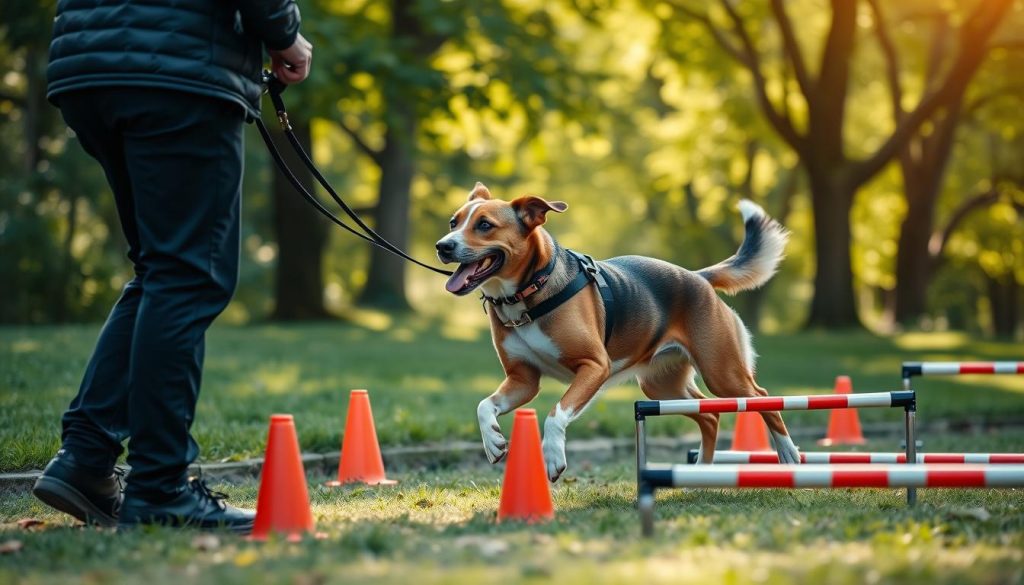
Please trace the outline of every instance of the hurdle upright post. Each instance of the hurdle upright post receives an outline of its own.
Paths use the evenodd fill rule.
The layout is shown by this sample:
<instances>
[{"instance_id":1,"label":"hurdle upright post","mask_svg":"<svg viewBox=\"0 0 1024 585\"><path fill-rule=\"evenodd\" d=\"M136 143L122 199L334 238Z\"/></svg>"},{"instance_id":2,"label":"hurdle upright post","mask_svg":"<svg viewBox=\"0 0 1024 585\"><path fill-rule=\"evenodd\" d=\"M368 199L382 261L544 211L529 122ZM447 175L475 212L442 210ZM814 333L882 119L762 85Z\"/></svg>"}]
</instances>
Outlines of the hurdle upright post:
<instances>
[{"instance_id":1,"label":"hurdle upright post","mask_svg":"<svg viewBox=\"0 0 1024 585\"><path fill-rule=\"evenodd\" d=\"M906 460L907 464L917 464L916 445L916 394L911 393L911 398L909 403L905 404L906 446ZM913 506L916 504L917 496L915 487L907 487L907 500L908 506Z\"/></svg>"},{"instance_id":2,"label":"hurdle upright post","mask_svg":"<svg viewBox=\"0 0 1024 585\"><path fill-rule=\"evenodd\" d=\"M654 527L654 512L655 490L653 486L645 481L641 481L638 485L638 499L637 504L641 521L642 537L653 537Z\"/></svg>"},{"instance_id":3,"label":"hurdle upright post","mask_svg":"<svg viewBox=\"0 0 1024 585\"><path fill-rule=\"evenodd\" d=\"M901 374L903 385L903 390L911 390L911 379L913 376L922 374L922 366L920 362L903 362L901 365Z\"/></svg>"},{"instance_id":4,"label":"hurdle upright post","mask_svg":"<svg viewBox=\"0 0 1024 585\"><path fill-rule=\"evenodd\" d=\"M644 468L646 464L646 447L645 424L645 418L639 412L636 416L636 455L637 475L638 489L641 481L641 472Z\"/></svg>"}]
</instances>

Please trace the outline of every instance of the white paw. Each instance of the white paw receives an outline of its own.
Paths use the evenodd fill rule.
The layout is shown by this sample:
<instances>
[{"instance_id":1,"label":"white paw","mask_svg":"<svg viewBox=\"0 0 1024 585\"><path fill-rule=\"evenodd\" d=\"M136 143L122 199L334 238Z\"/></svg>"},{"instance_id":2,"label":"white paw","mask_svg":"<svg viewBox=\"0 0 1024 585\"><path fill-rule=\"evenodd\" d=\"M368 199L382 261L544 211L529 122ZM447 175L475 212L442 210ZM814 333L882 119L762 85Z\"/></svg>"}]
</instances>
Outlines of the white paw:
<instances>
[{"instance_id":1,"label":"white paw","mask_svg":"<svg viewBox=\"0 0 1024 585\"><path fill-rule=\"evenodd\" d=\"M499 426L491 404L489 400L482 401L478 409L478 418L485 454L490 463L494 464L500 461L507 455L508 449L508 443L501 431Z\"/></svg>"},{"instance_id":2,"label":"white paw","mask_svg":"<svg viewBox=\"0 0 1024 585\"><path fill-rule=\"evenodd\" d=\"M567 467L565 452L565 443L564 438L550 438L546 435L542 443L543 455L546 467L548 477L551 482L556 482Z\"/></svg>"},{"instance_id":3,"label":"white paw","mask_svg":"<svg viewBox=\"0 0 1024 585\"><path fill-rule=\"evenodd\" d=\"M780 463L787 464L800 464L800 455L799 450L792 440L790 436L778 434L773 432L772 434Z\"/></svg>"},{"instance_id":4,"label":"white paw","mask_svg":"<svg viewBox=\"0 0 1024 585\"><path fill-rule=\"evenodd\" d=\"M701 445L698 449L697 457L695 463L696 464L703 464L703 453L704 455L703 445Z\"/></svg>"}]
</instances>

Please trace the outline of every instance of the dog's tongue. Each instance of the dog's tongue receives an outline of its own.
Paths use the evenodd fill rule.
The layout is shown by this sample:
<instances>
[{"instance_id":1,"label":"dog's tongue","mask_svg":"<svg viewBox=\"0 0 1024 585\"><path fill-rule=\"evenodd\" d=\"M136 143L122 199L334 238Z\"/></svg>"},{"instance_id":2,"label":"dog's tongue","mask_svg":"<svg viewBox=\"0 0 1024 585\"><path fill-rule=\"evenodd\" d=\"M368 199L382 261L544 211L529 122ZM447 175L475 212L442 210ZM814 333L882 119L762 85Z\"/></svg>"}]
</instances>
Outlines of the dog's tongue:
<instances>
[{"instance_id":1,"label":"dog's tongue","mask_svg":"<svg viewBox=\"0 0 1024 585\"><path fill-rule=\"evenodd\" d=\"M477 267L480 262L474 262L461 265L448 280L446 284L446 290L452 293L456 293L463 289L467 284L470 276L475 273Z\"/></svg>"}]
</instances>

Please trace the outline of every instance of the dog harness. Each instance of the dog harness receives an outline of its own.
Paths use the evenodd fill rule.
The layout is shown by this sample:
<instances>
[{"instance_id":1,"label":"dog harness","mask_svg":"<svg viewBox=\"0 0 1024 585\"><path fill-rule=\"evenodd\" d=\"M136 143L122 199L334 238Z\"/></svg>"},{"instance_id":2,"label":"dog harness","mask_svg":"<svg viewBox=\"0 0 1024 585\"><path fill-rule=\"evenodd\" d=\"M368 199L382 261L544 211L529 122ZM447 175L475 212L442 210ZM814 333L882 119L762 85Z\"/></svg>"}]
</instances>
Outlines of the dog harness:
<instances>
[{"instance_id":1,"label":"dog harness","mask_svg":"<svg viewBox=\"0 0 1024 585\"><path fill-rule=\"evenodd\" d=\"M596 285L601 296L605 312L605 330L604 341L607 346L614 326L614 298L612 290L597 264L590 256L570 250L565 251L578 262L580 270L574 279L567 284L562 290L531 308L522 312L519 318L501 322L505 327L516 328L533 322L556 309L592 283ZM482 295L483 303L489 302L496 306L517 304L537 292L547 281L555 265L554 259L549 265L536 274L531 281L514 295L507 297L494 298Z\"/></svg>"}]
</instances>

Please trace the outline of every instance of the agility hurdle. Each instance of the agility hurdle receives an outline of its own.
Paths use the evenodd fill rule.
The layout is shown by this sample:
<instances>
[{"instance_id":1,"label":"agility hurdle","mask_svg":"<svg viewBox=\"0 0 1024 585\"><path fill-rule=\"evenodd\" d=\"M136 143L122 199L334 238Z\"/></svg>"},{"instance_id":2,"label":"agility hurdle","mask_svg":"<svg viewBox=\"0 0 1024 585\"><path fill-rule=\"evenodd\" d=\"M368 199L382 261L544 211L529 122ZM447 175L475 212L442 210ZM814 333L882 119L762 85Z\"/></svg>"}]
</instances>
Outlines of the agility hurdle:
<instances>
[{"instance_id":1,"label":"agility hurdle","mask_svg":"<svg viewBox=\"0 0 1024 585\"><path fill-rule=\"evenodd\" d=\"M648 537L653 534L655 489L677 487L764 488L1024 488L1024 465L980 465L930 464L862 465L837 466L816 464L800 465L727 465L661 465L649 467L641 471L641 489L638 498L643 534Z\"/></svg>"},{"instance_id":2,"label":"agility hurdle","mask_svg":"<svg viewBox=\"0 0 1024 585\"><path fill-rule=\"evenodd\" d=\"M902 376L904 389L910 390L911 378L915 376L983 374L994 375L1017 375L1024 374L1024 361L1013 362L1009 361L1001 361L997 362L902 362Z\"/></svg>"},{"instance_id":3,"label":"agility hurdle","mask_svg":"<svg viewBox=\"0 0 1024 585\"><path fill-rule=\"evenodd\" d=\"M887 407L904 409L906 436L906 461L916 461L915 421L916 417L916 393L910 389L902 391L856 394L734 398L721 398L692 400L636 401L633 406L636 424L637 480L638 507L640 511L644 535L650 535L653 531L654 490L658 487L671 487L661 483L665 476L664 470L657 470L653 480L648 481L647 447L646 442L646 419L650 417L677 414L780 411L787 410L827 410L845 408ZM906 485L908 505L913 505L916 500L915 485ZM712 469L705 466L692 466L693 469Z\"/></svg>"},{"instance_id":4,"label":"agility hurdle","mask_svg":"<svg viewBox=\"0 0 1024 585\"><path fill-rule=\"evenodd\" d=\"M1024 361L967 362L937 362L902 362L901 367L901 374L904 390L909 390L911 386L911 378L915 376L958 375L982 374L987 375L1015 375L1024 374ZM908 489L908 496L916 499L915 489Z\"/></svg>"},{"instance_id":5,"label":"agility hurdle","mask_svg":"<svg viewBox=\"0 0 1024 585\"><path fill-rule=\"evenodd\" d=\"M829 452L801 452L799 461L804 464L903 464L907 462L906 453ZM918 453L916 463L922 464L984 464L999 465L1024 464L1024 453ZM713 464L779 464L777 453L772 451L760 451L756 452L723 450L715 452ZM687 464L697 464L699 449L690 449L687 456Z\"/></svg>"}]
</instances>

